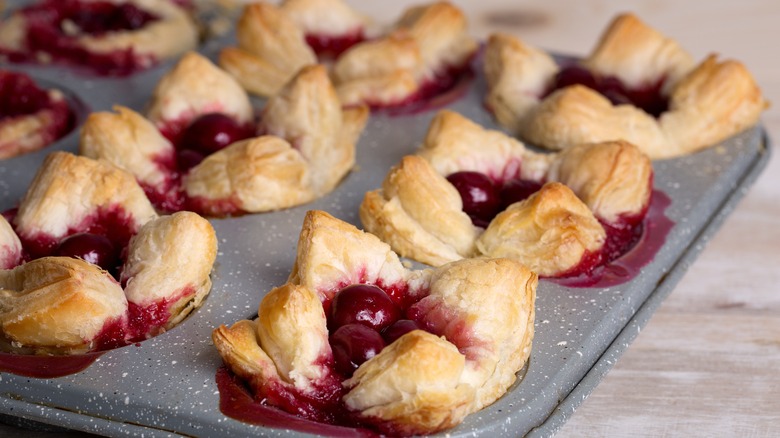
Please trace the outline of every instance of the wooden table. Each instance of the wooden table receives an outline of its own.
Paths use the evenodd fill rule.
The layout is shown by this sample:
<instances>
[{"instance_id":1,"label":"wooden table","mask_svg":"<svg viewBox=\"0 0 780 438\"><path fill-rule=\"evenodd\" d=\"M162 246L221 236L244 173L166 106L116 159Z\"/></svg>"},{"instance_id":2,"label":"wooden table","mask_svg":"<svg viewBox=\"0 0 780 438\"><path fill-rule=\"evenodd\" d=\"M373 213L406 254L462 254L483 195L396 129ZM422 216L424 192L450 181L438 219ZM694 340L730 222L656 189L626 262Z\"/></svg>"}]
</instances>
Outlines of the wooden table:
<instances>
[{"instance_id":1,"label":"wooden table","mask_svg":"<svg viewBox=\"0 0 780 438\"><path fill-rule=\"evenodd\" d=\"M776 150L774 159L685 276L617 364L559 432L557 437L646 436L780 436L780 219L780 159ZM617 12L633 11L653 27L674 38L699 59L712 52L742 60L753 73L766 96L780 106L780 0L695 0L681 1L643 0L619 1L465 0L456 2L469 14L474 34L484 36L494 29L517 34L532 44L564 53L587 54L604 27ZM357 7L374 17L395 17L400 7L417 1L369 2L351 1ZM775 105L762 116L771 137L780 140L780 112ZM35 438L66 435L31 432L0 425L0 436ZM72 432L71 437L87 436Z\"/></svg>"}]
</instances>

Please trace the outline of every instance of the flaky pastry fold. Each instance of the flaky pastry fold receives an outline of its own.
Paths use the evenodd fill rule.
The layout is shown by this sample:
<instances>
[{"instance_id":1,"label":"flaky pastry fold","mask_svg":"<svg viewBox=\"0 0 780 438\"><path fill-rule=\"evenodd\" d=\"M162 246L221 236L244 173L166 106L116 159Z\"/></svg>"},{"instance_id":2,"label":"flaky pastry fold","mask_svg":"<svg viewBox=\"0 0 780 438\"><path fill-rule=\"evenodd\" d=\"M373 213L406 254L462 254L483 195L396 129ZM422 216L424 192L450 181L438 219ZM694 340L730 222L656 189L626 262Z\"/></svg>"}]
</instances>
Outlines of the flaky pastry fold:
<instances>
[{"instance_id":1,"label":"flaky pastry fold","mask_svg":"<svg viewBox=\"0 0 780 438\"><path fill-rule=\"evenodd\" d=\"M486 47L484 67L489 90L485 100L499 122L531 143L555 150L563 149L577 144L619 140L625 140L638 146L653 159L664 159L693 153L715 144L757 123L761 113L768 105L751 74L743 64L734 60L719 60L713 54L697 65L691 56L676 42L648 26L632 14L621 14L613 20L590 55L581 61L582 65L599 76L618 78L627 88L640 89L661 83L660 94L668 99L668 109L657 118L630 104L614 105L599 93L581 85L569 86L546 95L559 69L550 55L531 47L514 37L504 34L491 35Z\"/></svg>"},{"instance_id":2,"label":"flaky pastry fold","mask_svg":"<svg viewBox=\"0 0 780 438\"><path fill-rule=\"evenodd\" d=\"M403 267L387 244L323 212L309 211L301 232L295 265L287 284L270 291L260 303L257 319L240 321L231 327L221 326L213 332L214 343L228 367L247 382L257 396L279 401L278 393L324 398L323 390L333 389L334 379L340 388L330 400L381 432L407 435L431 433L457 425L466 415L492 403L515 381L517 372L529 358L533 330L536 275L519 263L505 259L471 259L445 265L439 268L411 271ZM407 315L427 329L411 331L385 347L381 352L358 367L347 381L335 374L324 309L336 289L356 282L376 284L381 287L406 286L402 301L408 302ZM315 407L295 405L296 412L309 418L320 419Z\"/></svg>"}]
</instances>

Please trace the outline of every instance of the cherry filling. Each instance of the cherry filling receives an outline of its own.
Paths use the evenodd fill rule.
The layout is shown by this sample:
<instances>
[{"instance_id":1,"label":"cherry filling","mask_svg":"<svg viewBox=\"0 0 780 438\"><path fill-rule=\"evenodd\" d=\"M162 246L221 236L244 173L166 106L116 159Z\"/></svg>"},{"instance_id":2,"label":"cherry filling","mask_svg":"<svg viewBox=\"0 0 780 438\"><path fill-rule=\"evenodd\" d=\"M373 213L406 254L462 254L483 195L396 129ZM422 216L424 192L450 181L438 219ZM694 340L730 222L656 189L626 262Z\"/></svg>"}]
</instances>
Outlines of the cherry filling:
<instances>
[{"instance_id":1,"label":"cherry filling","mask_svg":"<svg viewBox=\"0 0 780 438\"><path fill-rule=\"evenodd\" d=\"M132 4L106 1L60 0L46 0L42 2L22 9L22 13L27 21L25 40L25 52L6 53L14 61L34 60L40 53L44 53L54 60L90 67L98 73L108 75L127 75L149 64L153 60L135 54L132 49L120 50L102 53L94 53L83 47L78 38L84 34L99 37L114 32L139 30L149 23L156 21L159 17Z\"/></svg>"},{"instance_id":2,"label":"cherry filling","mask_svg":"<svg viewBox=\"0 0 780 438\"><path fill-rule=\"evenodd\" d=\"M49 92L38 87L28 75L22 73L0 70L0 123L19 117L31 115L44 110L49 110L50 121L45 134L49 142L53 141L61 137L71 130L74 124L74 115L65 99L54 99Z\"/></svg>"},{"instance_id":3,"label":"cherry filling","mask_svg":"<svg viewBox=\"0 0 780 438\"><path fill-rule=\"evenodd\" d=\"M163 211L172 212L187 209L193 211L215 215L223 215L237 212L236 204L227 199L221 203L208 202L187 198L181 186L181 178L211 154L217 152L235 142L256 136L254 125L242 124L225 114L215 112L201 115L186 124L171 123L160 132L171 141L175 149L174 156L161 156L156 159L158 167L168 174L169 178L163 186L157 187L142 185L147 196L155 207Z\"/></svg>"},{"instance_id":4,"label":"cherry filling","mask_svg":"<svg viewBox=\"0 0 780 438\"><path fill-rule=\"evenodd\" d=\"M299 393L272 381L262 383L260 387L254 387L254 401L246 400L240 408L229 408L226 403L237 388L235 379L232 385L220 385L220 407L226 415L255 424L276 425L279 418L284 418L284 428L294 424L297 430L309 430L313 425L307 421L323 422L330 425L347 426L351 436L374 433L360 428L377 426L367 424L345 406L341 400L346 391L340 383L351 376L359 366L379 353L387 346L405 334L415 330L426 330L439 336L444 336L444 330L456 315L449 314L447 321L426 324L417 321L432 315L415 307L427 293L409 294L407 284L383 285L382 280L372 284L345 284L323 303L330 333L329 341L333 355L333 362L323 359L322 364L331 367L334 372L326 377L318 386L318 394L314 396ZM464 328L455 334L464 336L459 341L469 338L468 330ZM382 431L393 430L391 425L381 424ZM248 412L261 413L259 416L247 415ZM287 413L296 415L295 419L286 417ZM343 432L347 430L339 428L331 430ZM273 411L274 406L285 412Z\"/></svg>"},{"instance_id":5,"label":"cherry filling","mask_svg":"<svg viewBox=\"0 0 780 438\"><path fill-rule=\"evenodd\" d=\"M467 85L473 77L473 72L471 66L471 58L461 64L445 66L436 71L433 76L425 80L416 92L399 101L390 103L380 102L366 102L372 110L388 110L390 115L412 114L418 112L441 107L450 103L464 94ZM305 37L307 43L321 60L325 59L334 60L355 45L367 40L362 28L342 35L308 34Z\"/></svg>"},{"instance_id":6,"label":"cherry filling","mask_svg":"<svg viewBox=\"0 0 780 438\"><path fill-rule=\"evenodd\" d=\"M541 189L542 183L518 178L505 181L500 185L485 174L471 171L460 171L450 175L446 178L458 191L463 202L463 210L471 219L474 225L486 228L496 215L510 206L527 198ZM563 277L586 274L598 266L609 263L617 259L634 247L643 234L645 211L634 215L620 217L616 222L607 222L601 218L597 218L606 232L606 240L601 252L586 254L580 264L569 271L559 274Z\"/></svg>"},{"instance_id":7,"label":"cherry filling","mask_svg":"<svg viewBox=\"0 0 780 438\"><path fill-rule=\"evenodd\" d=\"M321 58L327 58L334 59L353 46L366 40L363 29L359 28L342 35L308 34L305 37L306 42L317 55Z\"/></svg>"},{"instance_id":8,"label":"cherry filling","mask_svg":"<svg viewBox=\"0 0 780 438\"><path fill-rule=\"evenodd\" d=\"M552 85L545 94L545 97L556 90L577 84L585 86L598 92L611 101L613 105L626 104L632 104L657 118L668 109L668 98L661 93L661 89L664 83L664 78L639 88L628 88L618 78L611 76L598 76L580 65L571 65L561 69L556 76Z\"/></svg>"}]
</instances>

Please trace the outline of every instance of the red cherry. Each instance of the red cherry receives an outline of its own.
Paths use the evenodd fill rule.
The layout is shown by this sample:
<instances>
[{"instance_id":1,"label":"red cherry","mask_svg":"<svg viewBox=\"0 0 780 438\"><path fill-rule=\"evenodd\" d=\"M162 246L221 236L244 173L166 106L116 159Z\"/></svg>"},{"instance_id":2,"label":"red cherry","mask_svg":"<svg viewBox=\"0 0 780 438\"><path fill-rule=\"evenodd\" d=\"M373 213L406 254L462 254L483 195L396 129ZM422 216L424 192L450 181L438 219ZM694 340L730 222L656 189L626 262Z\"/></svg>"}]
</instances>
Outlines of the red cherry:
<instances>
[{"instance_id":1,"label":"red cherry","mask_svg":"<svg viewBox=\"0 0 780 438\"><path fill-rule=\"evenodd\" d=\"M480 224L484 222L489 222L499 210L500 204L499 192L493 183L487 175L477 172L469 171L463 171L450 174L446 179L458 190L463 202L463 211L471 217L475 225L481 226Z\"/></svg>"},{"instance_id":2,"label":"red cherry","mask_svg":"<svg viewBox=\"0 0 780 438\"><path fill-rule=\"evenodd\" d=\"M183 132L180 143L183 148L193 149L206 155L216 152L237 141L251 137L252 133L229 116L219 113L210 113L201 116L194 120Z\"/></svg>"},{"instance_id":3,"label":"red cherry","mask_svg":"<svg viewBox=\"0 0 780 438\"><path fill-rule=\"evenodd\" d=\"M416 330L422 329L418 323L412 320L405 319L397 321L384 329L381 334L385 341L388 345L407 333Z\"/></svg>"},{"instance_id":4,"label":"red cherry","mask_svg":"<svg viewBox=\"0 0 780 438\"><path fill-rule=\"evenodd\" d=\"M204 155L197 151L189 149L182 149L177 152L177 163L178 167L182 174L186 173L190 169L198 165L205 157Z\"/></svg>"},{"instance_id":5,"label":"red cherry","mask_svg":"<svg viewBox=\"0 0 780 438\"><path fill-rule=\"evenodd\" d=\"M52 255L69 257L80 258L88 262L99 266L105 270L109 271L115 269L119 261L117 250L109 239L103 236L90 233L79 233L67 237L60 242Z\"/></svg>"},{"instance_id":6,"label":"red cherry","mask_svg":"<svg viewBox=\"0 0 780 438\"><path fill-rule=\"evenodd\" d=\"M503 209L505 209L512 204L524 200L542 188L542 184L534 181L518 179L514 179L505 183L500 192Z\"/></svg>"},{"instance_id":7,"label":"red cherry","mask_svg":"<svg viewBox=\"0 0 780 438\"><path fill-rule=\"evenodd\" d=\"M578 65L571 65L560 70L555 77L554 89L560 89L577 84L585 86L594 90L597 90L597 81L593 74L587 69Z\"/></svg>"},{"instance_id":8,"label":"red cherry","mask_svg":"<svg viewBox=\"0 0 780 438\"><path fill-rule=\"evenodd\" d=\"M330 310L330 319L331 327L336 328L355 323L364 325L378 331L386 327L399 319L401 315L401 310L389 296L380 287L364 284L358 284L344 287L334 295Z\"/></svg>"},{"instance_id":9,"label":"red cherry","mask_svg":"<svg viewBox=\"0 0 780 438\"><path fill-rule=\"evenodd\" d=\"M348 324L338 328L331 336L329 340L332 350L335 362L336 370L340 373L346 376L351 376L355 370L363 363L375 356L385 347L385 343L381 336L378 332L367 326L360 324Z\"/></svg>"}]
</instances>

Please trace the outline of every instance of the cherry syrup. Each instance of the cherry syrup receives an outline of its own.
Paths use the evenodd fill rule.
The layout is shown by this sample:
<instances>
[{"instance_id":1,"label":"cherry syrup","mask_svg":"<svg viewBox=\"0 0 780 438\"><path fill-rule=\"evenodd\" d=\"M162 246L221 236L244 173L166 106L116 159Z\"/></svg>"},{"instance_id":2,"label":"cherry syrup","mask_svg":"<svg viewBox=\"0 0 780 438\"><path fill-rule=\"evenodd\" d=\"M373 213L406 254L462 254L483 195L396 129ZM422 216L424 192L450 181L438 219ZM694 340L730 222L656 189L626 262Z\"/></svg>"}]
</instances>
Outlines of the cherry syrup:
<instances>
[{"instance_id":1,"label":"cherry syrup","mask_svg":"<svg viewBox=\"0 0 780 438\"><path fill-rule=\"evenodd\" d=\"M646 210L631 216L623 216L613 223L598 219L607 234L606 241L601 251L585 254L579 264L555 277L557 282L571 286L590 287L595 285L616 284L628 281L639 273L640 268L649 263L660 248L674 223L665 216L664 212L670 201L666 195L659 191L653 191L650 202ZM497 214L512 204L526 199L542 187L540 182L525 180L519 178L511 179L502 183L478 172L461 171L448 175L447 179L458 191L463 202L463 211L468 214L475 226L486 228ZM636 254L635 247L641 247L641 256ZM577 278L567 282L565 278Z\"/></svg>"},{"instance_id":2,"label":"cherry syrup","mask_svg":"<svg viewBox=\"0 0 780 438\"><path fill-rule=\"evenodd\" d=\"M599 76L579 65L573 64L562 68L556 76L551 87L545 92L543 98L555 91L576 84L585 86L598 92L611 101L612 105L631 104L643 110L656 118L668 109L668 98L661 93L665 77L653 83L649 83L639 88L629 88L617 78L612 76Z\"/></svg>"}]
</instances>

